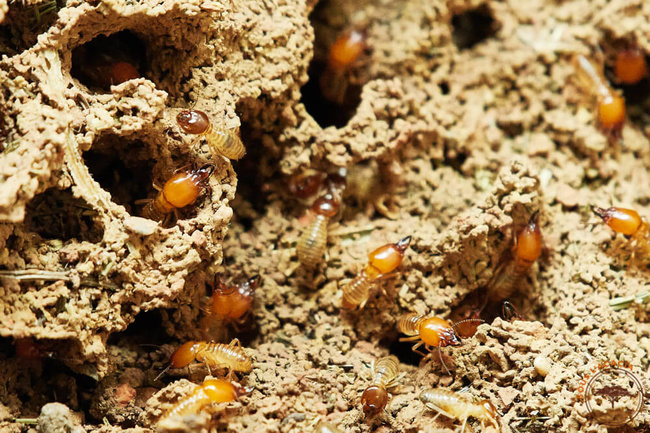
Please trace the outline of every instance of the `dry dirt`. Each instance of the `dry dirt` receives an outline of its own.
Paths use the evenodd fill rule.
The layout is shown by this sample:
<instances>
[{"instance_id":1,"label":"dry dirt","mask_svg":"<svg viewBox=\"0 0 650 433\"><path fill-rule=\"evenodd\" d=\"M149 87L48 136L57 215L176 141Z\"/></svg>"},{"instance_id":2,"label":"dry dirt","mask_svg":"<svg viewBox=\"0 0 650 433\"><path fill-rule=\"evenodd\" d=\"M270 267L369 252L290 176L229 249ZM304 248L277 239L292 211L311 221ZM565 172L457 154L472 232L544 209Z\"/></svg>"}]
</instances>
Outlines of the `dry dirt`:
<instances>
[{"instance_id":1,"label":"dry dirt","mask_svg":"<svg viewBox=\"0 0 650 433\"><path fill-rule=\"evenodd\" d=\"M650 55L650 4L641 0L419 1L272 0L0 1L0 336L0 432L144 432L155 428L159 418L209 372L198 365L155 378L177 346L192 338L228 342L237 335L253 358L255 368L240 381L253 392L238 401L158 428L162 431L311 432L319 421L330 421L345 432L450 432L460 424L424 411L417 395L426 387L466 388L472 397L491 400L502 415L502 432L606 432L578 397L583 378L605 361L627 362L649 392L650 317L646 303L614 311L609 300L642 292L650 276L646 261L591 213L589 205L631 207L650 217L649 81L624 89L629 107L621 143L609 142L594 120L593 101L577 81L571 59L577 54L604 58L608 78L616 50L630 43ZM422 359L397 339L396 320L404 312L434 313L445 318L462 308L471 312L512 247L514 237L534 211L539 211L545 251L511 299L525 319L509 322L484 311L485 324L461 346L442 350L453 377L445 373L437 355ZM344 166L351 172L343 210L331 228L325 264L311 271L299 267L294 251L310 201L293 198L287 191L288 178L308 168L331 171ZM210 161L217 165L208 190L170 224L153 228L139 217L139 200L151 197L179 166ZM370 250L408 235L414 237L397 277L384 281L361 311L339 311L340 285L360 271ZM366 32L369 50L349 75L349 96L342 107L324 101L317 88L329 47L342 31L353 28ZM134 51L141 77L103 90L85 82L78 72L82 54L102 34ZM217 124L240 128L248 155L237 163L212 157L205 143L183 133L175 123L175 114L189 106L205 111ZM215 274L236 281L259 274L262 280L248 321L238 329L213 321L207 307ZM383 414L365 419L359 403L374 358L395 353L406 375ZM609 431L650 431L648 404L627 426ZM373 205L383 195L400 210L395 221L382 216ZM14 344L20 339L33 342L28 354ZM482 431L473 417L465 431Z\"/></svg>"}]
</instances>

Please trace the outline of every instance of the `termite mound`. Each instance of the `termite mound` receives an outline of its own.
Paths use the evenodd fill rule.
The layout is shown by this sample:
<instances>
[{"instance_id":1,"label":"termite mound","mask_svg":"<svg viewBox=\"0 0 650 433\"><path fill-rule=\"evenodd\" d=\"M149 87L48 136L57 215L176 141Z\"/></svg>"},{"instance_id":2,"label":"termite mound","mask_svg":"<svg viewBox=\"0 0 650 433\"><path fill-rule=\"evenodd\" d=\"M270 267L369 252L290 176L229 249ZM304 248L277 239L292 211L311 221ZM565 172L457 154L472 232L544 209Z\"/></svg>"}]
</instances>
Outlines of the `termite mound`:
<instances>
[{"instance_id":1,"label":"termite mound","mask_svg":"<svg viewBox=\"0 0 650 433\"><path fill-rule=\"evenodd\" d=\"M23 43L15 33L0 33L0 40L11 48L0 64L0 137L0 178L5 179L0 196L0 267L7 308L2 308L0 336L62 339L62 354L68 345L75 357L62 357L61 361L91 377L100 378L111 368L105 342L111 333L124 330L141 311L190 303L204 293L204 281L211 281L222 258L222 244L232 213L229 203L235 197L236 174L230 162L210 155L205 143L183 134L174 121L177 112L195 104L221 126L241 128L240 113L254 132L244 131L243 136L259 140L259 131L271 130L280 114L264 107L286 103L286 91L293 87L306 67L304 59L308 44L293 45L274 78L281 77L281 85L260 72L273 61L275 50L285 51L288 35L303 35L297 39L307 42L304 11L288 6L277 13L245 4L232 16L234 5L209 1L127 2L114 0L97 4L75 1L57 3L39 35ZM138 201L155 197L154 184L162 186L175 171L191 164L214 165L214 172L195 204L182 208L166 226L141 218L142 206ZM267 33L267 23L277 23L280 15L284 21L283 33ZM13 3L9 15L20 12L23 6Z\"/></svg>"}]
</instances>

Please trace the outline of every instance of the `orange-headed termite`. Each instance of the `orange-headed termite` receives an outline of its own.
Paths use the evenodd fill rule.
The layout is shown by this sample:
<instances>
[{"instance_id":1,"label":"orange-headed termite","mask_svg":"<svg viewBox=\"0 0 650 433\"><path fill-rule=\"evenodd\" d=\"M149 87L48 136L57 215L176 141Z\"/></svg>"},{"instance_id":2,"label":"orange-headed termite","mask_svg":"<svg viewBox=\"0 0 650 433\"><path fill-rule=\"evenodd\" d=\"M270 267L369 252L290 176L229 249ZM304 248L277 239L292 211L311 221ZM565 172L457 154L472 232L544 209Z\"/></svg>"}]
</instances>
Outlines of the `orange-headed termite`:
<instances>
[{"instance_id":1,"label":"orange-headed termite","mask_svg":"<svg viewBox=\"0 0 650 433\"><path fill-rule=\"evenodd\" d=\"M198 110L184 110L177 115L176 120L181 129L188 134L204 136L212 152L231 160L237 160L242 158L245 154L246 150L237 132L233 130L214 127L206 113Z\"/></svg>"},{"instance_id":2,"label":"orange-headed termite","mask_svg":"<svg viewBox=\"0 0 650 433\"><path fill-rule=\"evenodd\" d=\"M227 322L242 322L251 307L254 297L255 290L259 286L260 280L260 276L256 276L248 280L239 284L229 287L225 285L222 281L218 279L215 286L212 297L212 308L211 312L218 318Z\"/></svg>"},{"instance_id":3,"label":"orange-headed termite","mask_svg":"<svg viewBox=\"0 0 650 433\"><path fill-rule=\"evenodd\" d=\"M648 75L648 68L646 58L643 52L638 49L625 49L617 53L614 70L617 81L622 84L631 85L638 83Z\"/></svg>"},{"instance_id":4,"label":"orange-headed termite","mask_svg":"<svg viewBox=\"0 0 650 433\"><path fill-rule=\"evenodd\" d=\"M514 260L496 271L495 276L489 284L487 291L487 303L499 302L510 297L514 291L519 280L526 275L533 264L541 256L543 245L541 231L539 225L538 218L539 212L533 213L524 229L518 234L513 250Z\"/></svg>"},{"instance_id":5,"label":"orange-headed termite","mask_svg":"<svg viewBox=\"0 0 650 433\"><path fill-rule=\"evenodd\" d=\"M195 361L203 363L209 368L225 368L229 370L229 376L234 371L246 373L252 371L252 362L250 357L245 353L240 344L238 339L233 339L230 344L190 341L178 348L171 357L168 366L157 376L155 380L161 377L169 368L182 368Z\"/></svg>"},{"instance_id":6,"label":"orange-headed termite","mask_svg":"<svg viewBox=\"0 0 650 433\"><path fill-rule=\"evenodd\" d=\"M187 206L195 202L203 188L207 185L207 181L215 169L213 165L209 164L199 168L194 166L189 169L177 171L164 185L155 198L147 202L142 212L143 217L156 221L162 221L174 210Z\"/></svg>"},{"instance_id":7,"label":"orange-headed termite","mask_svg":"<svg viewBox=\"0 0 650 433\"><path fill-rule=\"evenodd\" d=\"M399 359L392 355L387 357L384 357L373 363L372 371L373 373L371 384L364 391L361 397L361 401L364 413L374 415L385 409L390 397L388 390L397 385L403 376L398 374Z\"/></svg>"},{"instance_id":8,"label":"orange-headed termite","mask_svg":"<svg viewBox=\"0 0 650 433\"><path fill-rule=\"evenodd\" d=\"M444 362L440 348L448 346L458 346L463 343L455 328L459 324L467 322L475 322L482 323L483 321L479 319L465 319L457 324L453 324L442 318L429 315L419 315L416 313L406 313L399 318L397 324L398 330L408 336L399 339L403 342L417 342L412 349L414 352L425 355L416 349L423 345L429 352L436 348L438 349L440 360L447 373L451 373Z\"/></svg>"},{"instance_id":9,"label":"orange-headed termite","mask_svg":"<svg viewBox=\"0 0 650 433\"><path fill-rule=\"evenodd\" d=\"M24 359L34 360L43 358L43 354L41 348L37 344L32 338L19 338L14 340L14 345L17 357Z\"/></svg>"},{"instance_id":10,"label":"orange-headed termite","mask_svg":"<svg viewBox=\"0 0 650 433\"><path fill-rule=\"evenodd\" d=\"M500 417L496 408L490 401L486 400L475 402L461 394L447 389L428 389L421 392L420 399L426 407L437 412L436 418L441 414L449 418L458 420L463 422L461 432L463 433L468 419L472 417L480 421L484 431L487 425L492 426L501 432L499 421Z\"/></svg>"},{"instance_id":11,"label":"orange-headed termite","mask_svg":"<svg viewBox=\"0 0 650 433\"><path fill-rule=\"evenodd\" d=\"M613 207L606 209L592 206L592 211L603 220L604 223L617 233L634 238L640 236L645 237L648 227L645 222L636 211L629 209Z\"/></svg>"},{"instance_id":12,"label":"orange-headed termite","mask_svg":"<svg viewBox=\"0 0 650 433\"><path fill-rule=\"evenodd\" d=\"M87 81L96 86L109 90L111 85L118 85L129 80L140 78L141 76L137 69L130 63L123 61L118 61L114 62L110 61L102 61L98 62L84 64L80 70L82 75L86 77Z\"/></svg>"},{"instance_id":13,"label":"orange-headed termite","mask_svg":"<svg viewBox=\"0 0 650 433\"><path fill-rule=\"evenodd\" d=\"M322 74L320 80L321 92L326 99L337 104L342 104L345 100L345 96L349 83L349 74L351 70L355 68L367 48L366 37L364 33L356 30L344 32L331 46L329 50L326 69Z\"/></svg>"},{"instance_id":14,"label":"orange-headed termite","mask_svg":"<svg viewBox=\"0 0 650 433\"><path fill-rule=\"evenodd\" d=\"M388 276L401 264L405 252L409 245L411 240L411 236L407 236L396 243L384 245L373 251L369 255L369 262L360 273L343 287L343 293L341 307L345 309L363 308L369 297L371 287L379 280Z\"/></svg>"},{"instance_id":15,"label":"orange-headed termite","mask_svg":"<svg viewBox=\"0 0 650 433\"><path fill-rule=\"evenodd\" d=\"M632 243L640 252L643 256L647 256L650 252L650 243L648 240L649 231L647 222L635 211L631 209L612 207L605 209L592 206L592 211L602 219L604 223L610 227L614 232L622 234L629 238Z\"/></svg>"},{"instance_id":16,"label":"orange-headed termite","mask_svg":"<svg viewBox=\"0 0 650 433\"><path fill-rule=\"evenodd\" d=\"M246 392L241 388L237 388L231 383L227 381L219 379L207 379L201 385L197 385L194 389L191 394L181 399L161 420L167 419L174 416L184 416L198 413L206 406L213 403L225 403L233 401Z\"/></svg>"},{"instance_id":17,"label":"orange-headed termite","mask_svg":"<svg viewBox=\"0 0 650 433\"><path fill-rule=\"evenodd\" d=\"M291 177L288 183L288 191L291 196L301 199L308 198L317 194L320 189L325 177L324 173L313 170L309 170L305 172Z\"/></svg>"},{"instance_id":18,"label":"orange-headed termite","mask_svg":"<svg viewBox=\"0 0 650 433\"><path fill-rule=\"evenodd\" d=\"M332 195L328 193L316 200L310 210L314 216L312 220L305 229L298 241L296 246L296 250L299 262L304 266L311 268L315 267L322 261L327 242L327 230L330 219L338 213L339 207L339 200Z\"/></svg>"},{"instance_id":19,"label":"orange-headed termite","mask_svg":"<svg viewBox=\"0 0 650 433\"><path fill-rule=\"evenodd\" d=\"M603 67L598 67L583 55L578 55L575 60L577 64L578 75L586 86L597 96L598 104L598 118L601 128L615 137L620 137L621 130L624 124L626 111L625 103L625 99L613 90L605 78L602 71Z\"/></svg>"}]
</instances>

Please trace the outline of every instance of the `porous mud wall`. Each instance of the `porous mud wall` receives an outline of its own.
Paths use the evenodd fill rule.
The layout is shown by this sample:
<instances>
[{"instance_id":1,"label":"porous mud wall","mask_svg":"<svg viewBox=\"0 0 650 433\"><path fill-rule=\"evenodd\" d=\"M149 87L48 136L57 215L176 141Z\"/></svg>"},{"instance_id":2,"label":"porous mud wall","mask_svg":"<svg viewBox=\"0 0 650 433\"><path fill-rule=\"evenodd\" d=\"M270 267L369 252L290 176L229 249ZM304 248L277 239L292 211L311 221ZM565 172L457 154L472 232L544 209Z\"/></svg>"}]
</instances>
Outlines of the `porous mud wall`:
<instances>
[{"instance_id":1,"label":"porous mud wall","mask_svg":"<svg viewBox=\"0 0 650 433\"><path fill-rule=\"evenodd\" d=\"M70 407L48 406L39 419L41 431L54 431L61 422L71 431L147 431L190 387L208 373L202 367L171 372L160 381L154 380L175 348L190 339L227 341L239 335L254 359L254 370L241 380L253 393L177 427L180 431L309 432L319 420L331 421L347 432L453 431L454 421L422 413L419 392L426 387L470 388L470 395L491 400L502 414L502 431L605 432L577 396L581 378L601 361L616 359L632 364L636 375L647 381L650 344L647 307L635 306L615 312L608 300L641 292L649 277L647 269L631 260L629 243L617 237L592 214L588 206L623 205L650 217L647 85L628 90L628 115L620 143L609 142L594 120L593 103L575 78L573 55L601 56L609 67L618 48L629 43L650 54L649 7L643 2L556 1L356 1L210 0L0 2L0 136L0 332L5 350L0 358L0 430L27 431L31 425L15 420L37 418L44 403L58 401ZM514 236L538 210L545 252L512 298L527 320L512 323L496 318L481 326L475 336L443 353L455 377L445 375L436 353L423 361L397 340L396 318L409 311L447 316L461 307L476 308L472 298L486 288L512 247ZM344 210L331 231L326 263L313 272L299 267L294 251L309 204L290 196L287 178L308 168L328 171L344 166L351 170ZM359 101L338 126L322 127L335 108L307 95L335 38L346 28L364 29L370 49L353 77L359 85ZM78 77L76 52L101 35L117 35L141 46L140 77L101 91ZM409 235L414 237L398 276L385 282L361 311L339 311L340 284L360 271L370 250ZM140 219L141 199L151 198L176 169L195 162L216 164L207 190L167 226ZM216 274L239 279L259 274L262 278L248 324L239 333L210 320L206 297ZM205 111L215 123L240 130L248 155L235 163L211 155L205 142L183 133L174 118L188 106ZM358 400L370 377L370 362L390 352L398 355L407 374L383 415L364 419ZM42 355L20 362L12 341L30 337ZM372 207L380 196L398 206L397 218L390 221ZM650 431L650 414L644 408L630 424L634 431ZM536 410L545 419L529 419Z\"/></svg>"}]
</instances>

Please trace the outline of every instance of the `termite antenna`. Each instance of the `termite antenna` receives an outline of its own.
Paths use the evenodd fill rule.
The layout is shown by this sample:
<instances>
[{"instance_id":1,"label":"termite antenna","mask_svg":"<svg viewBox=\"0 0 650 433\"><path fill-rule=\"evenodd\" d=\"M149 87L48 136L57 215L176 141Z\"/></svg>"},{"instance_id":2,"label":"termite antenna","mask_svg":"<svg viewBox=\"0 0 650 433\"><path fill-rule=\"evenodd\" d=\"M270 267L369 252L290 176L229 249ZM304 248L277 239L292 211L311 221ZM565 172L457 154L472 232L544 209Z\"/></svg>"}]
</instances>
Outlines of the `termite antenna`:
<instances>
[{"instance_id":1,"label":"termite antenna","mask_svg":"<svg viewBox=\"0 0 650 433\"><path fill-rule=\"evenodd\" d=\"M158 381L171 367L171 362L154 380L154 382Z\"/></svg>"}]
</instances>

